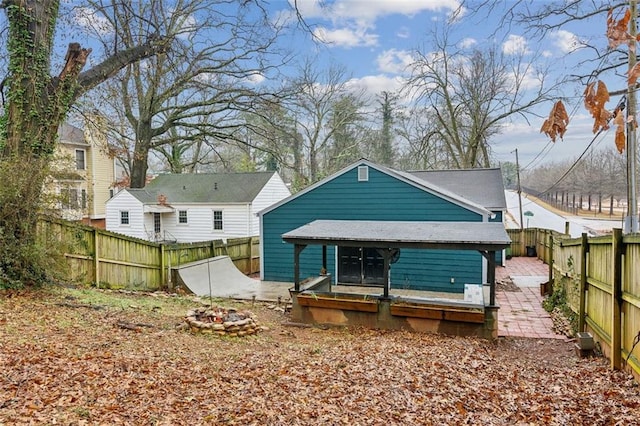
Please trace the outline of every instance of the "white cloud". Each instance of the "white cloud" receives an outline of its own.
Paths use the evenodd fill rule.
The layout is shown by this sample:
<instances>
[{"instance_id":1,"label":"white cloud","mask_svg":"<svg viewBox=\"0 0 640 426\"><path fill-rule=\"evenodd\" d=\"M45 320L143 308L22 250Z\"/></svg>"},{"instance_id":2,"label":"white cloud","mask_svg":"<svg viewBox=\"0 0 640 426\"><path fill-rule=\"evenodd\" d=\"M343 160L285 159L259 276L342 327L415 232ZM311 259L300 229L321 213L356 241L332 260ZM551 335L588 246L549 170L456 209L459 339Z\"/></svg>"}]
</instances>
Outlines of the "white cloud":
<instances>
[{"instance_id":1,"label":"white cloud","mask_svg":"<svg viewBox=\"0 0 640 426\"><path fill-rule=\"evenodd\" d=\"M544 76L538 73L536 69L530 64L522 64L519 70L515 70L507 76L513 85L512 90L519 90L517 91L536 89L541 86Z\"/></svg>"},{"instance_id":2,"label":"white cloud","mask_svg":"<svg viewBox=\"0 0 640 426\"><path fill-rule=\"evenodd\" d=\"M510 34L507 39L502 46L502 52L508 55L525 54L532 53L529 49L527 40L522 36Z\"/></svg>"},{"instance_id":3,"label":"white cloud","mask_svg":"<svg viewBox=\"0 0 640 426\"><path fill-rule=\"evenodd\" d=\"M409 28L405 27L400 27L396 33L396 36L399 38L408 39L410 36L410 32Z\"/></svg>"},{"instance_id":4,"label":"white cloud","mask_svg":"<svg viewBox=\"0 0 640 426\"><path fill-rule=\"evenodd\" d=\"M578 49L583 46L583 44L576 35L570 32L563 30L559 30L551 34L551 38L555 46L559 48L562 53L569 53L574 51Z\"/></svg>"},{"instance_id":5,"label":"white cloud","mask_svg":"<svg viewBox=\"0 0 640 426\"><path fill-rule=\"evenodd\" d=\"M107 35L114 32L113 26L111 24L105 17L97 13L94 9L87 7L79 7L74 9L75 19L80 26L84 28L89 29L99 35Z\"/></svg>"},{"instance_id":6,"label":"white cloud","mask_svg":"<svg viewBox=\"0 0 640 426\"><path fill-rule=\"evenodd\" d=\"M261 84L266 79L264 75L259 73L257 73L251 75L247 77L247 80L250 84L257 85Z\"/></svg>"},{"instance_id":7,"label":"white cloud","mask_svg":"<svg viewBox=\"0 0 640 426\"><path fill-rule=\"evenodd\" d=\"M373 1L355 0L336 0L330 3L323 0L289 0L290 7L296 7L303 19L325 21L332 24L319 27L313 32L319 39L329 43L333 46L349 47L366 46L375 46L378 42L378 36L372 32L378 19L391 15L403 15L411 17L425 11L438 12L447 12L451 14L460 8L460 0L377 0ZM409 36L408 30L401 28L396 35L401 38L405 38Z\"/></svg>"},{"instance_id":8,"label":"white cloud","mask_svg":"<svg viewBox=\"0 0 640 426\"><path fill-rule=\"evenodd\" d=\"M407 72L411 64L414 63L414 59L410 52L403 50L392 49L382 52L376 59L379 70L385 73L398 74L402 74Z\"/></svg>"},{"instance_id":9,"label":"white cloud","mask_svg":"<svg viewBox=\"0 0 640 426\"><path fill-rule=\"evenodd\" d=\"M379 94L384 91L391 92L395 92L403 87L403 79L399 77L388 77L390 76L379 74L381 75L373 75L362 77L363 78L352 79L347 83L350 88L355 91L362 90L370 96L374 96Z\"/></svg>"},{"instance_id":10,"label":"white cloud","mask_svg":"<svg viewBox=\"0 0 640 426\"><path fill-rule=\"evenodd\" d=\"M459 47L463 49L466 49L471 47L477 44L478 43L476 39L468 37L469 38L465 38L459 43Z\"/></svg>"},{"instance_id":11,"label":"white cloud","mask_svg":"<svg viewBox=\"0 0 640 426\"><path fill-rule=\"evenodd\" d=\"M319 27L314 30L314 35L323 42L331 45L349 48L363 46L376 46L378 41L378 36L367 32L366 28L360 29L352 29L346 28L331 30L323 27Z\"/></svg>"},{"instance_id":12,"label":"white cloud","mask_svg":"<svg viewBox=\"0 0 640 426\"><path fill-rule=\"evenodd\" d=\"M400 14L408 16L413 16L424 11L447 11L451 12L457 10L460 6L460 1L456 0L377 0L373 1L353 0L336 0L331 3L327 3L321 0L296 0L288 0L293 7L296 4L301 15L306 18L324 18L334 20L359 20L373 22L383 16L394 14ZM325 7L322 7L322 3L325 3Z\"/></svg>"}]
</instances>

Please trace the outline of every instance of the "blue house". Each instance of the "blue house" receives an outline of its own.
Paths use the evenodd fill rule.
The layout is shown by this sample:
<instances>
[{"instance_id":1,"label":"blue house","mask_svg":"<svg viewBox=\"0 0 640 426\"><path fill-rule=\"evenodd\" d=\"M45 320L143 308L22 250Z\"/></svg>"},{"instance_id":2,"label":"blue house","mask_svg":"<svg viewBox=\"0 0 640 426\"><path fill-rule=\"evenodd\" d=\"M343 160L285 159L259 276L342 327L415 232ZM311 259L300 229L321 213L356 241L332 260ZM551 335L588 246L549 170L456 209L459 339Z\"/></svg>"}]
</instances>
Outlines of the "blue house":
<instances>
[{"instance_id":1,"label":"blue house","mask_svg":"<svg viewBox=\"0 0 640 426\"><path fill-rule=\"evenodd\" d=\"M501 221L506 206L500 169L480 169L479 173L470 170L437 172L401 172L375 164L366 160L361 160L260 212L261 240L261 280L292 282L294 278L294 247L281 239L283 234L316 220L451 222L478 222ZM391 267L390 280L393 288L463 293L465 283L486 283L487 263L479 252L466 250L431 250L403 249ZM383 258L374 247L326 247L327 269L335 283L361 285L380 285L385 282L383 274ZM316 276L321 272L322 246L309 246L300 254L299 265L301 277Z\"/></svg>"}]
</instances>

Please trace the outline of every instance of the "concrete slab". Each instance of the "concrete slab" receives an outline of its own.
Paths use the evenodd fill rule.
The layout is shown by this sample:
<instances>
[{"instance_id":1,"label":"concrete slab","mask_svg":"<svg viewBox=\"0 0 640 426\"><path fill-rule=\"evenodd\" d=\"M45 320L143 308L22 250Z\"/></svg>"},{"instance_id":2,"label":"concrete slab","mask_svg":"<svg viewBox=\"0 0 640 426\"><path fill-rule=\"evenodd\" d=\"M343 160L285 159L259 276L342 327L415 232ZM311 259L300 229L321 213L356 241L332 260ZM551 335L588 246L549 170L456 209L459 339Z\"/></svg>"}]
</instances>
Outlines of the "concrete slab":
<instances>
[{"instance_id":1,"label":"concrete slab","mask_svg":"<svg viewBox=\"0 0 640 426\"><path fill-rule=\"evenodd\" d=\"M248 277L238 270L228 256L219 256L183 265L176 268L181 279L188 288L195 294L199 296L210 296L216 298L253 299L264 301L277 301L279 296L283 301L289 299L289 294L288 290L291 285L287 283L263 283L258 280Z\"/></svg>"},{"instance_id":2,"label":"concrete slab","mask_svg":"<svg viewBox=\"0 0 640 426\"><path fill-rule=\"evenodd\" d=\"M510 277L515 285L521 288L539 288L540 284L548 281L548 275L526 275L528 276L520 275L511 275Z\"/></svg>"}]
</instances>

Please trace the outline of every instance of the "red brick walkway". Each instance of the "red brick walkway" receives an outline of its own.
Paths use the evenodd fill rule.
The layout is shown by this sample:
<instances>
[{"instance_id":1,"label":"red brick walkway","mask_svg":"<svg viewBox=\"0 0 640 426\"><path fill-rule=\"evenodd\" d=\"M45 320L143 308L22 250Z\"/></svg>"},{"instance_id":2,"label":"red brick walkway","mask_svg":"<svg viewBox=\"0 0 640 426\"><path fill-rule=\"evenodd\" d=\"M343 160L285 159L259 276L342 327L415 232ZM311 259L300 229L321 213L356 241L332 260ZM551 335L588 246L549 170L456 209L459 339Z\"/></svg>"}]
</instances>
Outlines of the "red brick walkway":
<instances>
[{"instance_id":1,"label":"red brick walkway","mask_svg":"<svg viewBox=\"0 0 640 426\"><path fill-rule=\"evenodd\" d=\"M553 323L550 316L542 307L543 298L540 294L540 283L548 281L548 266L536 258L518 257L507 260L506 267L497 267L496 272L496 281L510 276L521 291L498 291L495 296L500 307L498 312L499 336L510 337L542 338L565 339L566 336L555 334L552 328Z\"/></svg>"}]
</instances>

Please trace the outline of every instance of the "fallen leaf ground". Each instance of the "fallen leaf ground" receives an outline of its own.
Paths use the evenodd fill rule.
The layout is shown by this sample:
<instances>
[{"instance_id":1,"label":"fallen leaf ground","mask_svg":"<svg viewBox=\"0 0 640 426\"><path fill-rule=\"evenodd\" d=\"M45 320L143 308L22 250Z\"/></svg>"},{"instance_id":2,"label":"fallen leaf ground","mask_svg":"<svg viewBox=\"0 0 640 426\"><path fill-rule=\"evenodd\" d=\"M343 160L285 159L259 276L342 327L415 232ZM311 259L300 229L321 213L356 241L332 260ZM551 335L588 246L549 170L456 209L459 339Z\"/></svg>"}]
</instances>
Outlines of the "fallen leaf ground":
<instances>
[{"instance_id":1,"label":"fallen leaf ground","mask_svg":"<svg viewBox=\"0 0 640 426\"><path fill-rule=\"evenodd\" d=\"M610 370L604 358L578 359L570 343L554 340L509 339L492 342L479 339L389 331L344 328L332 329L286 327L287 316L261 304L234 305L252 311L267 329L257 336L234 338L195 335L177 328L187 310L197 304L189 298L132 295L94 290L57 288L44 290L0 293L0 425L40 424L89 425L198 425L202 424L259 425L333 424L358 425L432 425L453 424L512 425L630 425L640 423L640 388L628 375ZM234 306L229 302L217 301L221 306Z\"/></svg>"}]
</instances>

